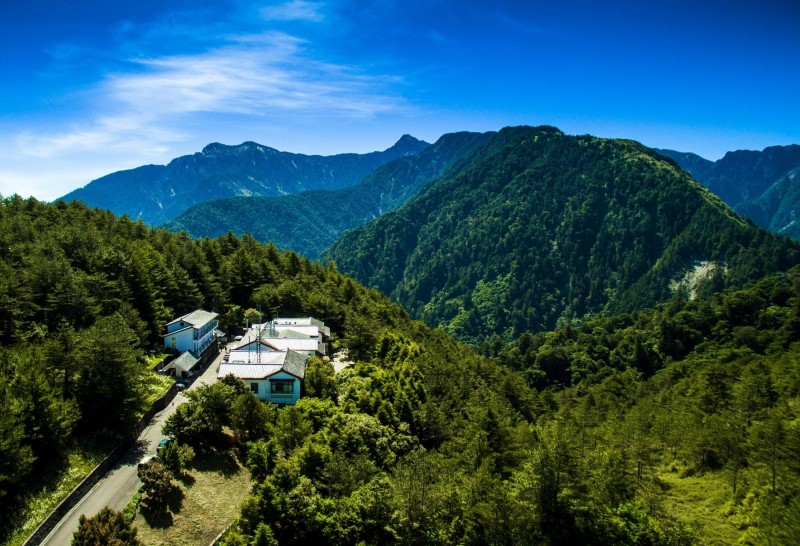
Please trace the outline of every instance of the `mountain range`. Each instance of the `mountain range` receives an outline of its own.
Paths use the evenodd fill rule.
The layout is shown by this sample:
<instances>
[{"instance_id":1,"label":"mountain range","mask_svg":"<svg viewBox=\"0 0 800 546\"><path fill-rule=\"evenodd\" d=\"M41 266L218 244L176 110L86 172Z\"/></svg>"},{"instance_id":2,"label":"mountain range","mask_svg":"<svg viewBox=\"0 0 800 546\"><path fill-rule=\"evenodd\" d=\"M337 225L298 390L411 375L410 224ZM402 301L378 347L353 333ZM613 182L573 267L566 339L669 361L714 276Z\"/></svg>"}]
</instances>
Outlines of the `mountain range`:
<instances>
[{"instance_id":1,"label":"mountain range","mask_svg":"<svg viewBox=\"0 0 800 546\"><path fill-rule=\"evenodd\" d=\"M652 149L631 141L568 136L551 127L520 127L482 134L464 132L445 135L432 145L406 135L384 152L323 157L281 152L251 142L237 146L209 145L201 153L179 158L164 166L147 166L106 176L62 198L75 198L200 238L243 232L314 259L334 260L341 271L392 296L418 318L474 343L496 334L509 340L522 332L549 330L561 321L601 312L630 311L668 298L683 283L691 294L743 283L795 263L798 246L768 235L732 212L715 194L763 227L786 233L794 226L792 200L800 146L772 147L760 152L731 152L715 163L694 154Z\"/></svg>"},{"instance_id":2,"label":"mountain range","mask_svg":"<svg viewBox=\"0 0 800 546\"><path fill-rule=\"evenodd\" d=\"M74 544L173 544L188 536L215 536L225 528L225 544L602 544L666 546L704 544L797 544L800 537L800 475L797 470L800 339L800 266L742 289L692 301L681 298L637 314L599 317L493 346L490 357L410 318L405 310L333 269L243 236L196 240L74 202L48 204L15 196L0 199L0 373L0 512L0 544L22 544L44 517L56 489L62 499L95 462L117 443L173 381L150 371L160 352L164 323L197 307L219 312L220 327L229 332L243 323L246 307L275 305L292 315L322 318L352 362L337 373L330 362L312 357L307 363L302 400L282 408L258 402L248 384L231 377L193 387L185 404L177 403L162 432L174 439L156 456L164 489L147 486L120 499L126 514L105 510L99 516L82 518ZM500 179L487 163L488 153L505 155L495 165L528 171L525 134L552 151L569 149L556 132L541 128L503 132L470 162L474 168ZM578 139L592 161L595 153L631 153L630 161L651 161L635 144ZM234 487L248 498L220 517L216 510ZM606 177L608 193L621 200L622 172ZM170 446L183 448L186 458L167 469ZM561 159L579 160L575 150ZM127 456L140 456L139 444Z\"/></svg>"},{"instance_id":3,"label":"mountain range","mask_svg":"<svg viewBox=\"0 0 800 546\"><path fill-rule=\"evenodd\" d=\"M408 153L379 167L358 184L335 190L315 190L277 197L240 197L209 200L195 205L161 226L172 231L185 231L194 237L213 237L230 232L237 234L250 233L259 241L270 241L282 248L291 249L308 258L316 259L321 251L332 244L346 230L362 225L407 201L424 185L440 175L454 162L485 142L493 133L458 132L445 135L417 154Z\"/></svg>"},{"instance_id":4,"label":"mountain range","mask_svg":"<svg viewBox=\"0 0 800 546\"><path fill-rule=\"evenodd\" d=\"M372 170L355 186L281 197L221 199L207 210L229 202L228 219L251 207L276 223L293 221L265 207L318 215L294 224L321 240L344 226L378 218L348 230L314 262L248 235L195 239L73 201L48 204L14 195L0 201L0 376L0 488L0 543L21 544L51 506L89 471L88 467L119 440L172 381L151 372L145 353L158 354L165 322L199 308L219 313L220 329L233 333L254 307L323 320L349 362L339 372L325 359L309 358L299 403L281 408L258 403L247 384L232 377L197 387L161 431L175 439L159 454L161 491L145 485L122 512L83 519L77 537L91 535L101 542L172 543L187 535L184 513L198 514L189 531L214 537L223 527L225 544L653 544L800 544L800 373L800 264L800 244L755 225L681 168L676 160L633 141L566 135L554 127L508 127L496 133L446 135L431 146L406 137L412 149ZM209 498L217 499L221 467L226 481L243 470L253 482L236 520L205 517ZM783 198L765 162L740 161L740 172L764 173L764 193ZM699 156L685 155L686 169L715 169ZM185 457L177 470L169 462L179 445ZM793 183L792 167L775 176Z\"/></svg>"},{"instance_id":5,"label":"mountain range","mask_svg":"<svg viewBox=\"0 0 800 546\"><path fill-rule=\"evenodd\" d=\"M381 152L327 156L310 156L279 151L251 141L232 147L213 142L201 152L177 158L166 165L147 165L106 175L62 197L66 202L74 199L155 225L163 225L172 230L184 230L196 237L215 236L224 232L251 233L260 241L273 241L313 259L345 230L360 225L401 204L446 168L448 159L453 160L469 151L468 147L458 150L458 139L469 133L454 133L443 137L435 151L443 156L438 163L434 154L419 158L420 166L413 158L430 145L409 135L402 136L395 145ZM761 151L743 150L729 152L719 161L710 161L694 153L663 149L654 150L671 159L738 212L766 229L800 240L800 223L796 219L800 206L800 145L768 147ZM305 237L286 226L310 223L322 236ZM408 165L399 164L382 171L382 166L402 157L410 160ZM260 197L279 198L263 201L247 199ZM315 189L335 192L314 194ZM337 203L337 207L330 207L324 200ZM346 193L334 193L347 187ZM289 196L311 192L300 197Z\"/></svg>"},{"instance_id":6,"label":"mountain range","mask_svg":"<svg viewBox=\"0 0 800 546\"><path fill-rule=\"evenodd\" d=\"M691 295L745 283L800 261L800 247L787 239L771 234L736 214L716 196L667 159L633 141L568 136L553 127L504 128L488 142L403 206L347 233L321 256L323 260L334 260L341 271L388 294L417 318L471 342L480 342L495 334L509 340L525 331L541 331L592 313L632 311L670 298L679 289Z\"/></svg>"},{"instance_id":7,"label":"mountain range","mask_svg":"<svg viewBox=\"0 0 800 546\"><path fill-rule=\"evenodd\" d=\"M662 154L674 160L698 181L720 197L738 212L750 218L759 225L772 231L800 240L800 222L797 217L800 212L800 145L768 147L761 151L742 150L728 152L719 161L712 162L695 154L670 150L656 150Z\"/></svg>"},{"instance_id":8,"label":"mountain range","mask_svg":"<svg viewBox=\"0 0 800 546\"><path fill-rule=\"evenodd\" d=\"M337 189L354 185L380 166L392 160L408 155L415 155L430 145L406 134L395 145L383 151L364 154L341 154L329 156L306 155L284 152L252 142L231 146L215 143L206 146L201 152L177 158L166 165L150 165L116 172L100 178L62 197L64 201L79 200L91 206L110 210L119 216L124 214L154 226L174 218L192 205L215 198L239 196L276 196L317 189Z\"/></svg>"}]
</instances>

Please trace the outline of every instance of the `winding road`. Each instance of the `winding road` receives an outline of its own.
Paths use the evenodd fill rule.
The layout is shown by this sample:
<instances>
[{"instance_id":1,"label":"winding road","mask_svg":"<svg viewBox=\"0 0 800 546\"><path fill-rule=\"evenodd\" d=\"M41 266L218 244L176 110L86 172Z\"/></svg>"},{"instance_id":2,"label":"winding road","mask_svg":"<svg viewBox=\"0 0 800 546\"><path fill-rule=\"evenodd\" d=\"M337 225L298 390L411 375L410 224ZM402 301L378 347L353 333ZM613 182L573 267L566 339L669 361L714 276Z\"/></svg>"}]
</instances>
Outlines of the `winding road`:
<instances>
[{"instance_id":1,"label":"winding road","mask_svg":"<svg viewBox=\"0 0 800 546\"><path fill-rule=\"evenodd\" d=\"M81 500L59 523L41 544L51 546L66 546L71 544L73 534L78 528L80 515L93 516L106 506L118 511L123 510L141 485L137 471L137 464L144 456L155 455L156 449L163 436L161 429L166 419L175 412L176 408L188 399L180 392L172 403L154 417L139 437L134 445L108 474L89 491ZM199 385L213 383L216 379L216 371L224 353L220 354L192 384L189 389L196 389Z\"/></svg>"}]
</instances>

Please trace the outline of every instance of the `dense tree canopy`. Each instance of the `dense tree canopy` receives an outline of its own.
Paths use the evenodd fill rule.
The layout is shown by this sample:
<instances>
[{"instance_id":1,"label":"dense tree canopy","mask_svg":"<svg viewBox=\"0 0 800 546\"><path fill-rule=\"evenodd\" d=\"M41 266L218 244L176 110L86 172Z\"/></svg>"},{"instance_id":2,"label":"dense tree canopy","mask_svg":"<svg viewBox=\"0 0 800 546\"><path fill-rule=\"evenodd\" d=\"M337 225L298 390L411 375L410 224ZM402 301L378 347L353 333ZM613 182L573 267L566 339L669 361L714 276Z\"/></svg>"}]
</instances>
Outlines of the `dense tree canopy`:
<instances>
[{"instance_id":1,"label":"dense tree canopy","mask_svg":"<svg viewBox=\"0 0 800 546\"><path fill-rule=\"evenodd\" d=\"M680 489L686 480L700 481L704 490L721 489L729 541L797 543L800 489L797 467L800 323L800 269L769 278L745 289L689 300L686 290L658 309L564 324L550 333L524 334L508 345L496 336L476 350L410 319L403 309L334 270L247 237L226 236L196 241L74 204L47 205L11 196L0 207L1 302L12 315L2 315L0 402L7 411L0 412L0 505L10 515L35 471L62 455L77 434L124 429L142 408L141 386L149 372L138 356L159 343L164 322L198 306L219 312L224 325L241 326L246 310L254 306L323 319L355 364L335 374L324 360L309 361L306 394L294 407L279 408L258 402L240 382L230 379L196 390L170 421L167 431L199 453L234 439L253 477L253 490L225 544L279 543L542 544L691 544L708 536ZM114 370L116 385L100 379L106 369ZM86 411L94 400L103 405L103 414Z\"/></svg>"},{"instance_id":2,"label":"dense tree canopy","mask_svg":"<svg viewBox=\"0 0 800 546\"><path fill-rule=\"evenodd\" d=\"M137 533L121 513L113 511L107 508L102 508L99 513L92 517L81 516L79 527L75 533L72 542L72 546L143 546L142 542L136 537Z\"/></svg>"},{"instance_id":3,"label":"dense tree canopy","mask_svg":"<svg viewBox=\"0 0 800 546\"><path fill-rule=\"evenodd\" d=\"M414 544L691 544L714 540L724 543L795 543L800 537L800 470L795 461L800 444L797 411L800 393L800 267L786 274L768 278L748 288L694 301L678 298L658 309L565 325L552 333L525 334L512 344L486 343L481 349L506 367L499 369L438 332L399 328L379 334L368 357L336 376L337 396L310 397L270 418L268 428L246 447L255 485L238 525L227 534L225 545L248 544L265 533L282 544L322 543L343 544L400 542ZM726 499L711 509L722 525L700 509L681 494L682 482L692 480L708 496ZM519 370L537 390L530 390L511 369Z\"/></svg>"},{"instance_id":4,"label":"dense tree canopy","mask_svg":"<svg viewBox=\"0 0 800 546\"><path fill-rule=\"evenodd\" d=\"M369 286L376 287L404 306L413 316L469 342L482 342L495 333L509 341L524 332L551 330L561 321L581 318L590 313L632 311L670 298L675 281L694 274L693 290L710 291L725 286L737 286L796 264L800 258L799 245L760 229L741 218L672 163L636 142L564 135L552 127L504 128L487 144L402 207L348 233L323 254L323 259L334 259L339 269Z\"/></svg>"},{"instance_id":5,"label":"dense tree canopy","mask_svg":"<svg viewBox=\"0 0 800 546\"><path fill-rule=\"evenodd\" d=\"M170 233L76 203L47 204L14 196L0 199L0 378L0 399L3 409L0 419L0 512L8 515L0 529L0 536L13 526L17 502L45 467L59 468L73 440L103 431L112 435L125 431L143 410L150 371L143 358L144 352L160 347L164 325L171 319L200 307L220 313L221 324L228 329L244 325L244 310L259 304L275 313L316 316L338 332L345 332L346 316L354 315L390 326L408 316L378 293L365 290L336 272L247 237L227 235L216 239L193 240L183 235Z\"/></svg>"}]
</instances>

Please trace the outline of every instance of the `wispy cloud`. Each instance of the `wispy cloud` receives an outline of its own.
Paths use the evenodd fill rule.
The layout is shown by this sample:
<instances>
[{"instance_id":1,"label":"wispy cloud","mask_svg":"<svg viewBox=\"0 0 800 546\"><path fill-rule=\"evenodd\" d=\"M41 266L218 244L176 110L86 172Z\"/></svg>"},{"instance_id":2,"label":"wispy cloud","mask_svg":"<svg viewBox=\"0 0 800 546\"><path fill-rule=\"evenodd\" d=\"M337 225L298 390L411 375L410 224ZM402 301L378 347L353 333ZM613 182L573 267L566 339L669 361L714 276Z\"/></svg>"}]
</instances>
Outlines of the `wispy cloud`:
<instances>
[{"instance_id":1,"label":"wispy cloud","mask_svg":"<svg viewBox=\"0 0 800 546\"><path fill-rule=\"evenodd\" d=\"M242 43L201 54L139 60L139 64L146 70L142 73L113 76L108 83L110 95L134 111L147 112L157 109L162 114L205 112L268 115L270 111L281 110L313 115L321 113L349 116L371 116L396 106L398 101L381 90L391 79L383 77L366 75L348 67L316 61L304 55L301 41L285 34L273 33L262 37L260 43L249 37Z\"/></svg>"},{"instance_id":2,"label":"wispy cloud","mask_svg":"<svg viewBox=\"0 0 800 546\"><path fill-rule=\"evenodd\" d=\"M224 116L274 117L279 116L361 119L404 108L404 102L393 90L399 80L392 77L369 74L356 68L317 60L308 51L309 43L278 31L258 34L228 37L226 45L199 53L128 59L133 71L108 75L91 93L98 108L96 119L53 134L25 133L18 137L20 150L25 154L51 157L72 152L109 148L135 147L140 150L151 149L184 139L186 129L195 117L200 124L203 116L216 115L218 123L224 123Z\"/></svg>"},{"instance_id":3,"label":"wispy cloud","mask_svg":"<svg viewBox=\"0 0 800 546\"><path fill-rule=\"evenodd\" d=\"M549 33L544 27L537 25L530 21L520 19L510 15L501 9L496 9L493 14L494 17L498 23L512 31L530 35L546 35Z\"/></svg>"},{"instance_id":4,"label":"wispy cloud","mask_svg":"<svg viewBox=\"0 0 800 546\"><path fill-rule=\"evenodd\" d=\"M261 17L266 20L283 21L298 21L321 22L325 19L322 11L324 4L302 0L292 0L292 1L276 6L263 7L260 11Z\"/></svg>"},{"instance_id":5,"label":"wispy cloud","mask_svg":"<svg viewBox=\"0 0 800 546\"><path fill-rule=\"evenodd\" d=\"M16 136L16 144L18 153L32 157L49 158L79 153L89 153L99 151L110 153L126 152L132 155L157 156L166 151L168 143L183 141L188 135L184 132L154 123L154 118L131 115L102 116L89 124L70 127L66 130L50 133L26 131Z\"/></svg>"}]
</instances>

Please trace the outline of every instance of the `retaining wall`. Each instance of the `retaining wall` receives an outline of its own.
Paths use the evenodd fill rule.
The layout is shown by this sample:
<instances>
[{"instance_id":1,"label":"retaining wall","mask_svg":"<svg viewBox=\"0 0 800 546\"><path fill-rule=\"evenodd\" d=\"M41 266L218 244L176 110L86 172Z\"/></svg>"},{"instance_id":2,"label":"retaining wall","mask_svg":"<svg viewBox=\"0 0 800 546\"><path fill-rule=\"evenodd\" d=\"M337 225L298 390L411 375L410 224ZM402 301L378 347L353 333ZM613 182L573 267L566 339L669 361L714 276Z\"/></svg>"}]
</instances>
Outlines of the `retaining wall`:
<instances>
[{"instance_id":1,"label":"retaining wall","mask_svg":"<svg viewBox=\"0 0 800 546\"><path fill-rule=\"evenodd\" d=\"M119 461L123 456L135 443L139 436L156 414L165 408L174 398L178 391L174 383L161 398L157 399L139 420L131 433L122 440L106 457L99 465L89 473L51 513L45 520L24 543L24 546L39 546L42 542L58 524L72 509Z\"/></svg>"}]
</instances>

